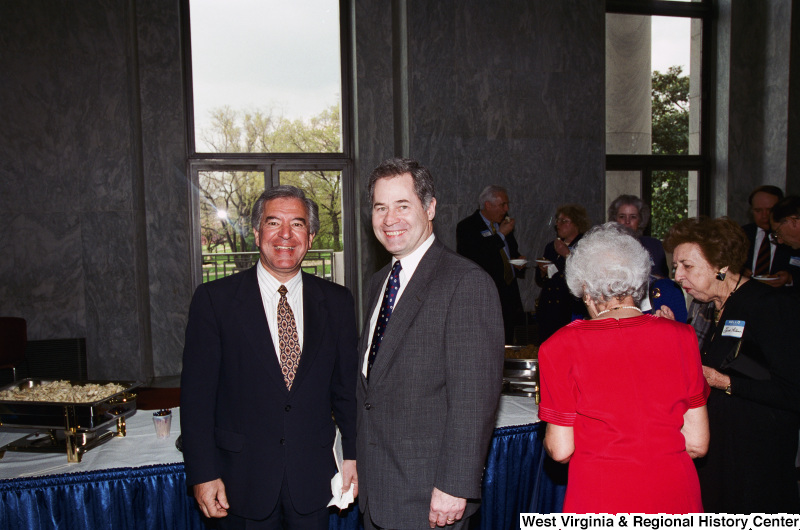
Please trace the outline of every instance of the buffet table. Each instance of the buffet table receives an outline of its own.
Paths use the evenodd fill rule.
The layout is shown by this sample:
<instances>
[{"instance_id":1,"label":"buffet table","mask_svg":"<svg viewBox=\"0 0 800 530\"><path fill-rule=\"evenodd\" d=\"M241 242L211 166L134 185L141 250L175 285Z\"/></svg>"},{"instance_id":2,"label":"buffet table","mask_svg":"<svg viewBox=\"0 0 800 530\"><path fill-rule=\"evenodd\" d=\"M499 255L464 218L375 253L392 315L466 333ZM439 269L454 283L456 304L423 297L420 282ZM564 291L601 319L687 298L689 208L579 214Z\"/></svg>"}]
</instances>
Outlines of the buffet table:
<instances>
[{"instance_id":1,"label":"buffet table","mask_svg":"<svg viewBox=\"0 0 800 530\"><path fill-rule=\"evenodd\" d=\"M180 409L173 410L172 435L165 439L156 439L151 411L139 411L127 421L127 436L115 438L85 453L81 463L68 463L66 454L43 454L8 452L0 461L0 528L13 529L81 528L205 529L202 518L186 488L182 457L174 444L179 432ZM551 513L561 511L565 485L546 468L552 461L544 457L542 424L538 423L537 408L532 398L503 396L486 466L481 513L481 527L487 529L519 528L519 512ZM357 509L351 508L343 513L331 515L331 528L351 530L359 527ZM24 434L19 430L0 427L0 447Z\"/></svg>"}]
</instances>

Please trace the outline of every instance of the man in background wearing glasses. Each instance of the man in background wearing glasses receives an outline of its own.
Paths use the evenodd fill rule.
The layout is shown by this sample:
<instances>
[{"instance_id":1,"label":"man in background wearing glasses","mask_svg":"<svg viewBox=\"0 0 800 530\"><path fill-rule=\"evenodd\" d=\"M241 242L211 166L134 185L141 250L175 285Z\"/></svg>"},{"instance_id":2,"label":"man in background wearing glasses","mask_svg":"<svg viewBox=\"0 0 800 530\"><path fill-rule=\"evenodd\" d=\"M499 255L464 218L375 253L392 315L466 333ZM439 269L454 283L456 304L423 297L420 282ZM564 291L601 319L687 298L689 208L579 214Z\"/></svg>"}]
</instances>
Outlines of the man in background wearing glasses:
<instances>
[{"instance_id":1,"label":"man in background wearing glasses","mask_svg":"<svg viewBox=\"0 0 800 530\"><path fill-rule=\"evenodd\" d=\"M800 196L788 196L780 201L772 208L771 215L772 239L777 243L787 245L793 249L792 255L789 259L789 273L794 280L794 291L796 295L800 294Z\"/></svg>"}]
</instances>

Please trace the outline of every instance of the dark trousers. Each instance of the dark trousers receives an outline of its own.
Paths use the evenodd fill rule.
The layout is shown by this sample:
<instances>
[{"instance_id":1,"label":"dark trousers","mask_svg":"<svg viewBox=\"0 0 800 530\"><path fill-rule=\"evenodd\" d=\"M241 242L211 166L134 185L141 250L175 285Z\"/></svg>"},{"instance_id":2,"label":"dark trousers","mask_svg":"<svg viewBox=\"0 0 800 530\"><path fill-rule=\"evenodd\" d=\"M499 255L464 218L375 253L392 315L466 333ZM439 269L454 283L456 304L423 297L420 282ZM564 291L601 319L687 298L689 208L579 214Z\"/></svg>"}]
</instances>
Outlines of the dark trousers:
<instances>
[{"instance_id":1,"label":"dark trousers","mask_svg":"<svg viewBox=\"0 0 800 530\"><path fill-rule=\"evenodd\" d=\"M329 510L326 506L308 514L300 514L295 510L289 494L287 478L284 476L279 499L273 511L266 519L260 520L247 519L231 514L224 518L217 520L217 529L222 530L327 530L329 526Z\"/></svg>"}]
</instances>

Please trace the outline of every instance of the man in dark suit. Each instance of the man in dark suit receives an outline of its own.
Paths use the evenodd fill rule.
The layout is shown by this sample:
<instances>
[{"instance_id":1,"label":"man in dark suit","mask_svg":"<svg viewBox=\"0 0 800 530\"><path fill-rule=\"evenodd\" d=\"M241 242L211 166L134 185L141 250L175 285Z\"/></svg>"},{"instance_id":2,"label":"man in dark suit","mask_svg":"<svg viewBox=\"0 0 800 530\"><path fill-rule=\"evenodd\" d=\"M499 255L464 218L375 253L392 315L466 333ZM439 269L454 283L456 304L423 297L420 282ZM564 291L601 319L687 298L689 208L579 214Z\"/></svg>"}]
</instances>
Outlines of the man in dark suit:
<instances>
[{"instance_id":1,"label":"man in dark suit","mask_svg":"<svg viewBox=\"0 0 800 530\"><path fill-rule=\"evenodd\" d=\"M775 238L779 244L791 247L791 251L789 259L789 272L794 280L792 285L794 294L800 297L800 196L787 196L774 205L771 212L771 225Z\"/></svg>"},{"instance_id":2,"label":"man in dark suit","mask_svg":"<svg viewBox=\"0 0 800 530\"><path fill-rule=\"evenodd\" d=\"M479 505L482 475L501 387L504 350L500 303L491 278L474 263L449 250L432 235L436 203L432 178L428 170L409 158L383 161L371 174L369 184L373 230L380 243L393 255L392 262L375 274L369 284L364 328L360 344L360 376L357 389L360 504L365 528L415 528L445 526L462 529Z\"/></svg>"},{"instance_id":3,"label":"man in dark suit","mask_svg":"<svg viewBox=\"0 0 800 530\"><path fill-rule=\"evenodd\" d=\"M509 208L509 201L506 189L499 186L490 185L483 190L478 199L480 208L468 217L460 221L457 226L457 252L480 265L492 278L499 294L502 310L506 344L514 344L514 327L524 321L524 311L516 278L524 277L524 265L512 265L509 260L523 259L518 250L518 245L513 233L515 220L507 216Z\"/></svg>"},{"instance_id":4,"label":"man in dark suit","mask_svg":"<svg viewBox=\"0 0 800 530\"><path fill-rule=\"evenodd\" d=\"M318 206L294 186L278 186L263 193L254 206L252 218L256 244L260 251L260 262L246 271L199 286L192 300L186 334L181 385L181 424L187 480L205 517L220 518L220 528L282 528L323 529L328 528L328 502L331 498L330 480L337 471L332 451L337 424L342 434L343 464L343 492L357 483L355 458L357 347L354 301L348 289L301 272L301 263L319 228Z\"/></svg>"},{"instance_id":5,"label":"man in dark suit","mask_svg":"<svg viewBox=\"0 0 800 530\"><path fill-rule=\"evenodd\" d=\"M742 226L750 242L747 259L745 263L746 274L762 278L771 278L763 280L766 284L775 287L781 287L792 282L789 261L792 252L788 247L770 241L770 213L773 206L784 197L781 188L770 185L763 185L752 191L749 197L750 212L753 222Z\"/></svg>"}]
</instances>

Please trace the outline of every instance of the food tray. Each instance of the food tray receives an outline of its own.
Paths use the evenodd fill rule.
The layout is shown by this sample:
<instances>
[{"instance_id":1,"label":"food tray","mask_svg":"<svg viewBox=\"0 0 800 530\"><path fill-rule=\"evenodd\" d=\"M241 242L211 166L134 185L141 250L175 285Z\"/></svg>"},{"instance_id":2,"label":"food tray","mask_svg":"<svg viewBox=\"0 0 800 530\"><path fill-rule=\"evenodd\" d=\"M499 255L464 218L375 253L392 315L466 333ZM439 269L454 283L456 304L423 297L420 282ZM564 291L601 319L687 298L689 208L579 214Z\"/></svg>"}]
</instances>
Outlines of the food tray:
<instances>
[{"instance_id":1,"label":"food tray","mask_svg":"<svg viewBox=\"0 0 800 530\"><path fill-rule=\"evenodd\" d=\"M136 412L136 402L129 393L142 384L134 381L87 380L85 381L70 381L74 385L97 384L102 385L114 383L125 387L120 392L96 401L83 403L35 401L20 401L0 400L0 426L33 429L64 429L68 427L66 415L69 415L69 427L79 431L92 431L104 427L121 418L127 418ZM0 391L16 388L30 388L53 381L29 378L15 382L0 388Z\"/></svg>"}]
</instances>

